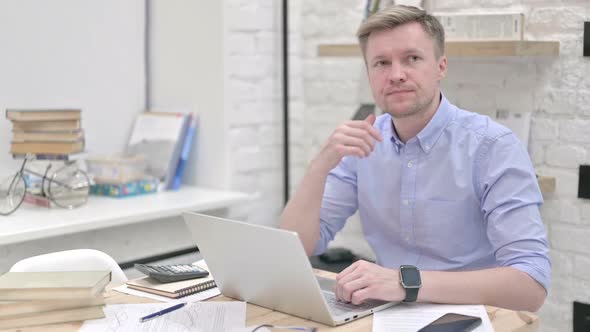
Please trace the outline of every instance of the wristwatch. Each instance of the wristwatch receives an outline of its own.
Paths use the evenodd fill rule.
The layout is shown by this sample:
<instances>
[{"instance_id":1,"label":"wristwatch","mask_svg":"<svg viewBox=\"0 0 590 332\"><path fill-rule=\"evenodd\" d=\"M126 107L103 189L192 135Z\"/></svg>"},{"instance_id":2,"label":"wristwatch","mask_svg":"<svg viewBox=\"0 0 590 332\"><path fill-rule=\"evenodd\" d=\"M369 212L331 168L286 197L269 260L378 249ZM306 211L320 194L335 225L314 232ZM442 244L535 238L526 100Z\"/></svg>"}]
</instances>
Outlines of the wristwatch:
<instances>
[{"instance_id":1,"label":"wristwatch","mask_svg":"<svg viewBox=\"0 0 590 332\"><path fill-rule=\"evenodd\" d=\"M400 274L400 285L404 288L406 292L406 296L403 302L415 302L418 296L418 293L421 286L421 280L420 273L419 269L415 266L411 265L401 265L399 270Z\"/></svg>"}]
</instances>

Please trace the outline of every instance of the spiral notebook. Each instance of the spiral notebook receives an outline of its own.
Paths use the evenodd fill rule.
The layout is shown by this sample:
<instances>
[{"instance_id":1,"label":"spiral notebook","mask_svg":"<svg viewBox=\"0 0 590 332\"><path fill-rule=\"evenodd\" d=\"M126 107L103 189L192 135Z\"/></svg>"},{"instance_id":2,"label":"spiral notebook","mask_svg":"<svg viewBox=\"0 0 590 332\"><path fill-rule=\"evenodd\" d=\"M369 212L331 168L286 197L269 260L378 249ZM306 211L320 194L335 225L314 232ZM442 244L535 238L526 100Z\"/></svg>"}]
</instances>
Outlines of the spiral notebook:
<instances>
[{"instance_id":1,"label":"spiral notebook","mask_svg":"<svg viewBox=\"0 0 590 332\"><path fill-rule=\"evenodd\" d=\"M150 277L144 277L127 281L127 287L134 289L171 298L179 298L204 291L216 287L215 282L210 273L209 276L201 278L185 280L176 282L166 283L162 283ZM199 267L206 268L200 264Z\"/></svg>"}]
</instances>

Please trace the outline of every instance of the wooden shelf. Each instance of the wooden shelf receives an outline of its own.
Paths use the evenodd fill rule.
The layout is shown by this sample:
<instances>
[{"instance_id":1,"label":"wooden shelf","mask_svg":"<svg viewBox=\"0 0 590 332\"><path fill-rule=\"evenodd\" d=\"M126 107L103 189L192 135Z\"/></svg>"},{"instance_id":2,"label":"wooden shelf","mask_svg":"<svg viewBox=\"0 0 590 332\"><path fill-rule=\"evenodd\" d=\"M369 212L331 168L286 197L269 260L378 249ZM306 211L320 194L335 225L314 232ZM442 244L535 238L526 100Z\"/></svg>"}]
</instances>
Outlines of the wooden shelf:
<instances>
[{"instance_id":1,"label":"wooden shelf","mask_svg":"<svg viewBox=\"0 0 590 332\"><path fill-rule=\"evenodd\" d=\"M560 43L557 41L454 41L446 43L446 55L452 57L471 57L516 56L558 56ZM318 47L318 56L356 57L361 55L360 49L357 44L320 44Z\"/></svg>"},{"instance_id":2,"label":"wooden shelf","mask_svg":"<svg viewBox=\"0 0 590 332\"><path fill-rule=\"evenodd\" d=\"M168 191L131 197L115 198L96 196L91 196L85 205L71 210L56 207L49 209L26 204L22 204L20 208L11 215L7 216L0 216L0 245L4 245L68 234L75 233L150 221L161 218L177 216L186 211L201 212L210 210L226 208L249 200L250 196L246 193L217 190L197 187L183 186L179 191Z\"/></svg>"}]
</instances>

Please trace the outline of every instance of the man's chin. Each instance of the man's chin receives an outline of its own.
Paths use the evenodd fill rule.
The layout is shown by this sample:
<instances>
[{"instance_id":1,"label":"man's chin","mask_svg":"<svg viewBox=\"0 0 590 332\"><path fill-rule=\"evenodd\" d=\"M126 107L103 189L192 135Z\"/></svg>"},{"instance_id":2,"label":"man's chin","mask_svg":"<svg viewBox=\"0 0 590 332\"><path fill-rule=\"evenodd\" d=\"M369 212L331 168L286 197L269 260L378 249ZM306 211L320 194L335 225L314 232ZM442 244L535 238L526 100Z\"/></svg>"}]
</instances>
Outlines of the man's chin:
<instances>
[{"instance_id":1,"label":"man's chin","mask_svg":"<svg viewBox=\"0 0 590 332\"><path fill-rule=\"evenodd\" d=\"M408 117L416 113L413 107L399 107L399 104L398 107L393 107L383 111L387 113L396 118L401 118Z\"/></svg>"}]
</instances>

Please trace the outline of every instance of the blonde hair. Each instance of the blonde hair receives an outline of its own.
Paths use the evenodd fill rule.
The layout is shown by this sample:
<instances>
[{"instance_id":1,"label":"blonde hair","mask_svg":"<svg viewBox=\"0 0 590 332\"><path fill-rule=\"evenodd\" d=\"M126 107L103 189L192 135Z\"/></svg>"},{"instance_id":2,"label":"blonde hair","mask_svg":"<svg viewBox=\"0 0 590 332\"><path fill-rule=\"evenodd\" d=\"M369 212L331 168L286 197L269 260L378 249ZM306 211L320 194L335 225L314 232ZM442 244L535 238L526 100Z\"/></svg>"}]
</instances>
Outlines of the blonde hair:
<instances>
[{"instance_id":1,"label":"blonde hair","mask_svg":"<svg viewBox=\"0 0 590 332\"><path fill-rule=\"evenodd\" d=\"M364 56L366 55L366 49L368 38L372 32L377 31L391 29L407 23L416 22L420 24L425 32L435 41L435 55L439 57L444 54L445 42L445 37L444 28L436 18L425 11L415 7L402 5L395 5L383 9L375 13L362 23L357 32L357 37Z\"/></svg>"}]
</instances>

